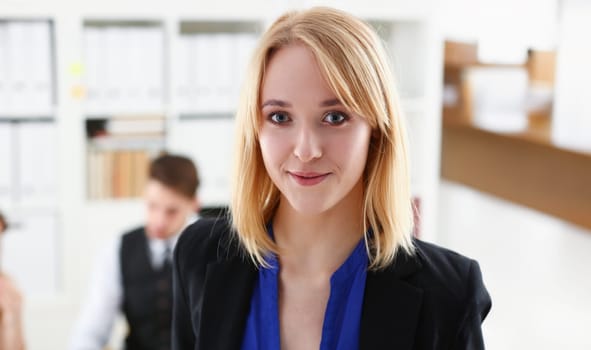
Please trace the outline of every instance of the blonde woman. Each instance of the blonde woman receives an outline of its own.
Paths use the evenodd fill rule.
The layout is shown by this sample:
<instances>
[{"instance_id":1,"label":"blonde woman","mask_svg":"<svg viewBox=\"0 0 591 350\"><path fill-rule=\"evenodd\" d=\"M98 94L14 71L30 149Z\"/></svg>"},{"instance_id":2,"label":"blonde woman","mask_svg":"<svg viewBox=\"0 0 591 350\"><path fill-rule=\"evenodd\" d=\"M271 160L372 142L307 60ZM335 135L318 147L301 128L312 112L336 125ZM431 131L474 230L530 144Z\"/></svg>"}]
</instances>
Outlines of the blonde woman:
<instances>
[{"instance_id":1,"label":"blonde woman","mask_svg":"<svg viewBox=\"0 0 591 350\"><path fill-rule=\"evenodd\" d=\"M199 221L183 233L175 251L173 280L174 284L173 349L275 349L483 349L481 323L489 311L491 303L476 262L448 250L413 239L411 233L413 225L405 129L384 51L376 35L367 24L343 12L326 8L314 8L306 11L289 13L279 18L263 36L251 63L237 116L237 147L230 220Z\"/></svg>"}]
</instances>

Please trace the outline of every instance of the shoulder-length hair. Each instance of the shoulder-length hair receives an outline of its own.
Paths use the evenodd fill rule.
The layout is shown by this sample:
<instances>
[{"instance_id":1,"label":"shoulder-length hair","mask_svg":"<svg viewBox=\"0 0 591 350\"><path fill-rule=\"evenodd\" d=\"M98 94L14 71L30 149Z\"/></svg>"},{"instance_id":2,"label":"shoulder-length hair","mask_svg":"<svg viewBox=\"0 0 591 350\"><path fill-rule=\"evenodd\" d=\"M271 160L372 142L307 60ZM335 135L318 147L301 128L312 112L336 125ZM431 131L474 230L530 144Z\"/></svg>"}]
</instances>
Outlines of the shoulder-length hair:
<instances>
[{"instance_id":1,"label":"shoulder-length hair","mask_svg":"<svg viewBox=\"0 0 591 350\"><path fill-rule=\"evenodd\" d=\"M267 67L274 53L286 46L293 44L303 44L312 52L329 86L345 107L366 119L372 129L372 134L364 176L364 201L363 206L366 231L365 240L369 255L371 269L386 268L401 249L410 254L414 253L412 241L413 215L411 200L406 132L386 53L378 36L366 23L342 11L323 7L317 7L308 10L287 13L277 19L263 35L248 68L236 116L236 134L234 171L232 181L231 217L233 226L251 259L259 266L268 266L265 257L270 253L278 253L278 247L268 235L266 225L271 220L279 201L280 194L264 168L258 137L262 119L260 104L260 95Z\"/></svg>"}]
</instances>

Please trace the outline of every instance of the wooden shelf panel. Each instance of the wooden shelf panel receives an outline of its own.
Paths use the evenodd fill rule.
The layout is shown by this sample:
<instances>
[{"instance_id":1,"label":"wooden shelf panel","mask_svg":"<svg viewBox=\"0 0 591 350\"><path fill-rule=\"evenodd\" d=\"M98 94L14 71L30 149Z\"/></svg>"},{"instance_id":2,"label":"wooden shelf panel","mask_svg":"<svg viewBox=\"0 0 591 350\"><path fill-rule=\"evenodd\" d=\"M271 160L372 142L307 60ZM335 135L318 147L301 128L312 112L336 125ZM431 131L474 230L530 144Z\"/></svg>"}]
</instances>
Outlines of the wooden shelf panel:
<instances>
[{"instance_id":1,"label":"wooden shelf panel","mask_svg":"<svg viewBox=\"0 0 591 350\"><path fill-rule=\"evenodd\" d=\"M584 227L591 228L591 187L588 182L591 177L591 154L583 153L555 147L539 128L515 134L501 134L479 129L465 122L453 121L445 117L443 125L441 171L443 178L462 183L505 199L545 212Z\"/></svg>"}]
</instances>

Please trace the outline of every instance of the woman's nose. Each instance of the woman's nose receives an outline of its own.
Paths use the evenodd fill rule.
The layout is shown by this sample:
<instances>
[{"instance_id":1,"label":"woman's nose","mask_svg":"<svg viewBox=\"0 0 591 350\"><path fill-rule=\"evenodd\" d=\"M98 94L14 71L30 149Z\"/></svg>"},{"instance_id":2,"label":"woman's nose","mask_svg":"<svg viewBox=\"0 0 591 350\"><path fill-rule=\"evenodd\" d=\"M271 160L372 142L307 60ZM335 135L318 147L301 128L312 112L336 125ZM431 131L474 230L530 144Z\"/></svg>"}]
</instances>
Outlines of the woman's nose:
<instances>
[{"instance_id":1,"label":"woman's nose","mask_svg":"<svg viewBox=\"0 0 591 350\"><path fill-rule=\"evenodd\" d=\"M321 137L316 130L308 126L302 126L297 132L293 153L300 161L305 162L309 162L322 156Z\"/></svg>"}]
</instances>

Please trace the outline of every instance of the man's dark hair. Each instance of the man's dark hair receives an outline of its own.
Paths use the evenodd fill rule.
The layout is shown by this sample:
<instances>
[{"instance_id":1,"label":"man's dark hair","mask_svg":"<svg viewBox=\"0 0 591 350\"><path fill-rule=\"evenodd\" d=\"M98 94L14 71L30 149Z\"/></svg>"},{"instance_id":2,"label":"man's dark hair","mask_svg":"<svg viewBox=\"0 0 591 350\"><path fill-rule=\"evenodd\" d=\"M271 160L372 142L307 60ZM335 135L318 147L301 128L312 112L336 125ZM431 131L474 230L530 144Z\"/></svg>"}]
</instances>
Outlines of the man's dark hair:
<instances>
[{"instance_id":1,"label":"man's dark hair","mask_svg":"<svg viewBox=\"0 0 591 350\"><path fill-rule=\"evenodd\" d=\"M162 184L180 194L190 199L194 199L200 183L198 173L194 163L188 158L183 156L167 154L163 154L152 161L149 171L149 178Z\"/></svg>"}]
</instances>

